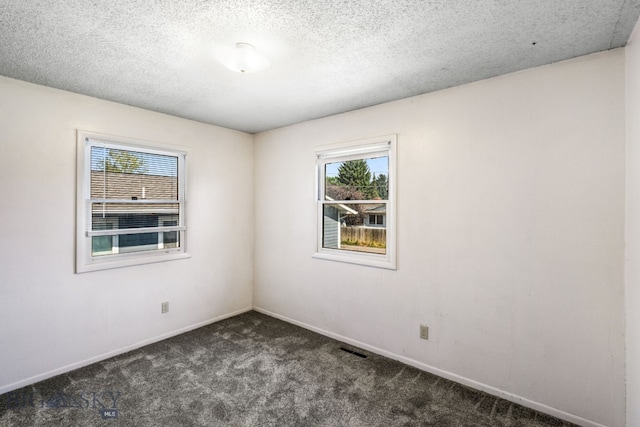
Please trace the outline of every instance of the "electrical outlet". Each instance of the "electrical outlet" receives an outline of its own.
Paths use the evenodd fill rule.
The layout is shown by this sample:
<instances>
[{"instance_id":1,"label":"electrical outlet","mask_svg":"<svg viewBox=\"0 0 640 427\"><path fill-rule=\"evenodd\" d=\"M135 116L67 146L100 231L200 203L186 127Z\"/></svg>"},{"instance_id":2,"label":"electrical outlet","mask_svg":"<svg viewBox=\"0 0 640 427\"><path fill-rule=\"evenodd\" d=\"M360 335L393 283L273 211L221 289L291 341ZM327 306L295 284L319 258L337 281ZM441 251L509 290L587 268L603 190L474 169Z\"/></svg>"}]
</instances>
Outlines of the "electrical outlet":
<instances>
[{"instance_id":1,"label":"electrical outlet","mask_svg":"<svg viewBox=\"0 0 640 427\"><path fill-rule=\"evenodd\" d=\"M428 340L429 338L429 330L428 326L424 325L420 325L420 338L423 339Z\"/></svg>"},{"instance_id":2,"label":"electrical outlet","mask_svg":"<svg viewBox=\"0 0 640 427\"><path fill-rule=\"evenodd\" d=\"M166 302L162 302L161 305L161 313L164 314L169 312L169 303L168 301Z\"/></svg>"}]
</instances>

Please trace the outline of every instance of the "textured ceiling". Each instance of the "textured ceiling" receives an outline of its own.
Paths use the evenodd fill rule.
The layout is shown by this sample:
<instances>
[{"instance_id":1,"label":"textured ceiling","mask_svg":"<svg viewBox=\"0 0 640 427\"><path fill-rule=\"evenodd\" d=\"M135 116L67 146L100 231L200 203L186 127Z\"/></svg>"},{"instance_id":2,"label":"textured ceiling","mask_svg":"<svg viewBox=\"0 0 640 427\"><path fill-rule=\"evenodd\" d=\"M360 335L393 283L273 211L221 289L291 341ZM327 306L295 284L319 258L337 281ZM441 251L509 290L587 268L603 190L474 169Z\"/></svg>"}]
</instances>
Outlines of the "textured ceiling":
<instances>
[{"instance_id":1,"label":"textured ceiling","mask_svg":"<svg viewBox=\"0 0 640 427\"><path fill-rule=\"evenodd\" d=\"M640 0L327 0L0 0L0 75L253 133L364 107L625 45L640 13ZM231 72L213 59L212 49L238 42L250 42L270 59L271 67L259 73L243 74Z\"/></svg>"}]
</instances>

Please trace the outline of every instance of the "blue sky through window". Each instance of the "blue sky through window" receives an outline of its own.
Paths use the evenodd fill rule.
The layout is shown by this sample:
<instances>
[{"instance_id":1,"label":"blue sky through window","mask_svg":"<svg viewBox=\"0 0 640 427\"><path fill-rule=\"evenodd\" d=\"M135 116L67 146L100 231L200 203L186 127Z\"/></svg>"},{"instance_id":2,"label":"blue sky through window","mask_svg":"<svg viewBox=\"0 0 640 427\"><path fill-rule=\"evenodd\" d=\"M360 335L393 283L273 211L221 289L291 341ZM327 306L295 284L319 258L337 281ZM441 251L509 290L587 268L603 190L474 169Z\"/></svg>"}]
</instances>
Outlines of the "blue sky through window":
<instances>
[{"instance_id":1,"label":"blue sky through window","mask_svg":"<svg viewBox=\"0 0 640 427\"><path fill-rule=\"evenodd\" d=\"M386 175L388 178L388 156L382 156L384 157L368 158L364 159L369 167L371 173L372 179L375 173L376 177L382 174ZM338 174L338 169L343 162L338 162L334 163L326 163L326 177L336 177Z\"/></svg>"}]
</instances>

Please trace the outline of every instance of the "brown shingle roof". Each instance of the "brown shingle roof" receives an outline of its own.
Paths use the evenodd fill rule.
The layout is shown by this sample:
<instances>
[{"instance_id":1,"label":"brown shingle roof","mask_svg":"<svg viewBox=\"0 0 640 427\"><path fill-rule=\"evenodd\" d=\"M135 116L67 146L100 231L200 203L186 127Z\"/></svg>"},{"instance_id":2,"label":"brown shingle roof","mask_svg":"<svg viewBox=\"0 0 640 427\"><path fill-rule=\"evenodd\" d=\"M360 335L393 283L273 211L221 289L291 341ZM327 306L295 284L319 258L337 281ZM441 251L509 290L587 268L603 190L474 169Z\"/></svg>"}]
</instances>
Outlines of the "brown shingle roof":
<instances>
[{"instance_id":1,"label":"brown shingle roof","mask_svg":"<svg viewBox=\"0 0 640 427\"><path fill-rule=\"evenodd\" d=\"M90 197L93 199L125 199L132 200L135 196L138 200L147 199L163 199L178 200L178 184L177 177L144 174L91 171L91 192Z\"/></svg>"},{"instance_id":2,"label":"brown shingle roof","mask_svg":"<svg viewBox=\"0 0 640 427\"><path fill-rule=\"evenodd\" d=\"M138 203L109 203L105 206L101 203L92 203L92 215L129 213L150 214L175 213L179 212L178 195L178 186L177 177L144 174L91 171L91 191L90 198L95 199L113 199L138 200ZM144 203L144 200L163 200L175 200L177 203Z\"/></svg>"}]
</instances>

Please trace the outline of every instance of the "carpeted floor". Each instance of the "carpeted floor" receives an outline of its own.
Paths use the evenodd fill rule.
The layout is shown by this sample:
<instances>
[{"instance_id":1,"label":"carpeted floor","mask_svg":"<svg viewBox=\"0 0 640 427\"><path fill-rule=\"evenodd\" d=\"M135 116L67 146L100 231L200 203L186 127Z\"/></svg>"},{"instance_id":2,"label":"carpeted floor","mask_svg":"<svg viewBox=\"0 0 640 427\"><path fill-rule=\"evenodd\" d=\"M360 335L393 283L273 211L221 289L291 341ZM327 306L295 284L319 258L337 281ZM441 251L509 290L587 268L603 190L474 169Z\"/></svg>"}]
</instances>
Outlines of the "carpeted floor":
<instances>
[{"instance_id":1,"label":"carpeted floor","mask_svg":"<svg viewBox=\"0 0 640 427\"><path fill-rule=\"evenodd\" d=\"M391 360L353 347L255 312L249 312L193 331L0 396L0 426L275 426L360 426L364 427L419 426L510 426L517 427L572 426L570 424L488 395Z\"/></svg>"}]
</instances>

